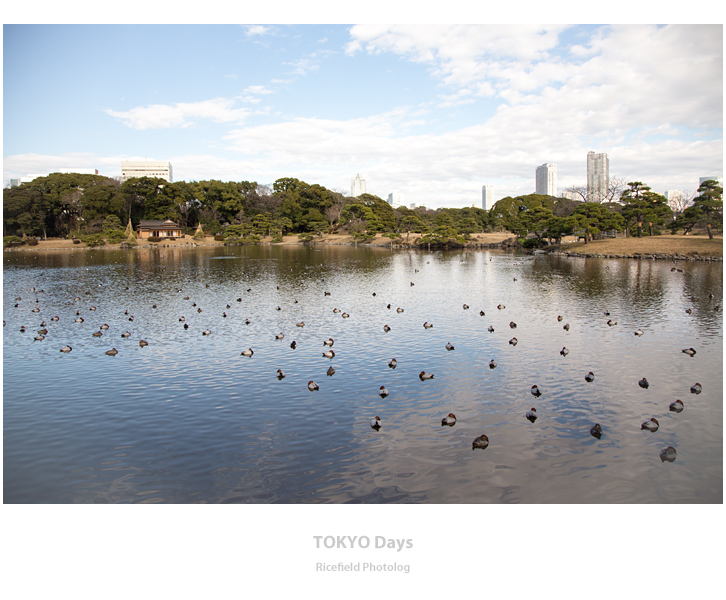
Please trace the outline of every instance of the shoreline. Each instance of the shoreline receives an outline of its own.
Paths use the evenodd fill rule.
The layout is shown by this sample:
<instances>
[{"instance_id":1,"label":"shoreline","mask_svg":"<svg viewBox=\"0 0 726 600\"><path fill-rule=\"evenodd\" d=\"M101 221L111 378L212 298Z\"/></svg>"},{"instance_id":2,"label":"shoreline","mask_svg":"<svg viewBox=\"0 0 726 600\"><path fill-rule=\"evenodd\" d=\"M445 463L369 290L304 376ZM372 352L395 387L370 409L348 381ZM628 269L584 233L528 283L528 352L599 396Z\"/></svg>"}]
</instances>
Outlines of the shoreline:
<instances>
[{"instance_id":1,"label":"shoreline","mask_svg":"<svg viewBox=\"0 0 726 600\"><path fill-rule=\"evenodd\" d=\"M591 241L586 244L573 238L563 238L563 244L540 250L548 254L578 258L627 258L631 259L723 261L723 237L717 237L710 241L706 235L683 236L663 235L643 238L619 238ZM297 234L283 237L283 241L273 243L271 236L263 237L258 245L299 246L321 246L336 245L367 246L394 249L429 249L426 245L417 246L416 242L423 234L411 234L398 237L398 243L380 234L369 240L357 242L348 234L324 234L307 243L299 240ZM21 246L4 248L4 252L31 252L113 250L121 249L121 244L108 244L101 246L89 247L82 243L74 244L72 240L52 238L47 240L39 240L38 246ZM212 247L238 244L234 242L215 241L210 235L203 241L194 240L190 235L183 238L151 243L141 241L132 249L145 251L154 249ZM451 249L516 249L516 237L509 233L472 234L471 240L465 246L456 246Z\"/></svg>"}]
</instances>

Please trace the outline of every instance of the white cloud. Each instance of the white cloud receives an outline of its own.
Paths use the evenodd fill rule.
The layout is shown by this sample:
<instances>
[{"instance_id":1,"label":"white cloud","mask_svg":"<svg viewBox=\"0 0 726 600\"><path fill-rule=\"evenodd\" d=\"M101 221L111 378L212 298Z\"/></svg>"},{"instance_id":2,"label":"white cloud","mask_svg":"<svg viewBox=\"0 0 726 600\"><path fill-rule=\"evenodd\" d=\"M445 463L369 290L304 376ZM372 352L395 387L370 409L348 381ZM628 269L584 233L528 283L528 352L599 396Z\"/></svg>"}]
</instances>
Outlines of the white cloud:
<instances>
[{"instance_id":1,"label":"white cloud","mask_svg":"<svg viewBox=\"0 0 726 600\"><path fill-rule=\"evenodd\" d=\"M249 115L249 110L242 108L233 108L234 100L219 98L208 100L192 103L178 103L171 105L156 104L143 107L136 107L126 111L115 111L108 108L105 112L111 116L120 119L126 126L136 129L160 129L178 127L189 127L197 120L209 120L219 123L242 123Z\"/></svg>"},{"instance_id":2,"label":"white cloud","mask_svg":"<svg viewBox=\"0 0 726 600\"><path fill-rule=\"evenodd\" d=\"M266 26L258 25L250 25L245 28L245 36L259 36L264 35L270 32L271 28Z\"/></svg>"}]
</instances>

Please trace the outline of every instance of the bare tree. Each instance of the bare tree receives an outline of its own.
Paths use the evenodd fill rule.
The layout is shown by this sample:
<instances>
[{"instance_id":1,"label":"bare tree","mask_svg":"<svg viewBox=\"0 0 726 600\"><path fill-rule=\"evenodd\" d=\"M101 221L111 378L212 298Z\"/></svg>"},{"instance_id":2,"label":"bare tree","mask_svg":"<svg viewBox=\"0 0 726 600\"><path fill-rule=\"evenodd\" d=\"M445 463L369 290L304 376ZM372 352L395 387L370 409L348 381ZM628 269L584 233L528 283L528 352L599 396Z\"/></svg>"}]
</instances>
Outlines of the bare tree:
<instances>
[{"instance_id":1,"label":"bare tree","mask_svg":"<svg viewBox=\"0 0 726 600\"><path fill-rule=\"evenodd\" d=\"M680 193L668 198L668 205L674 213L674 218L675 218L682 214L686 208L692 204L697 192L695 191L684 191Z\"/></svg>"},{"instance_id":2,"label":"bare tree","mask_svg":"<svg viewBox=\"0 0 726 600\"><path fill-rule=\"evenodd\" d=\"M324 214L325 218L329 221L331 228L335 222L339 220L342 212L347 202L342 193L338 192L334 192L335 199L333 204L325 209Z\"/></svg>"},{"instance_id":3,"label":"bare tree","mask_svg":"<svg viewBox=\"0 0 726 600\"><path fill-rule=\"evenodd\" d=\"M611 177L608 180L607 188L604 194L593 193L591 194L586 186L571 186L565 189L565 191L581 198L583 202L610 203L619 201L620 196L627 187L626 182L624 178Z\"/></svg>"}]
</instances>

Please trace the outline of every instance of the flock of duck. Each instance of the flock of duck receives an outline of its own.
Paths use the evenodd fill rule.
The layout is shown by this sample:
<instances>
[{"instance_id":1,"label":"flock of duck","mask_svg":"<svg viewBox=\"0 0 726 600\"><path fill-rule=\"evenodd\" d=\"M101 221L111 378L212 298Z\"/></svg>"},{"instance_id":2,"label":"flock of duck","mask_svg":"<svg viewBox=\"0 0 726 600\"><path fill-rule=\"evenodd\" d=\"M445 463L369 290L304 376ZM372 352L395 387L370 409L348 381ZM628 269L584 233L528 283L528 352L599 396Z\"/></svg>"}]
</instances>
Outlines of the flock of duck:
<instances>
[{"instance_id":1,"label":"flock of duck","mask_svg":"<svg viewBox=\"0 0 726 600\"><path fill-rule=\"evenodd\" d=\"M333 346L335 341L331 337L324 340L322 357L332 359L336 356ZM472 450L485 449L489 446L489 439L485 433L472 440ZM668 446L660 452L661 461L674 462L678 453L674 447ZM657 432L660 424L656 417L652 417L641 424L641 429L651 432ZM43 341L49 332L47 323L44 319L40 324L35 341ZM449 413L441 419L441 427L453 427L457 420L455 414ZM590 435L598 439L604 435L603 427L598 423L594 423L589 430ZM669 405L669 411L680 414L684 409L684 401L677 399ZM40 301L39 296L43 291L32 288L30 292L35 295L35 306L30 313L35 314L40 313ZM538 417L537 407L532 407L523 415L527 420L534 424ZM370 422L370 427L377 431L383 427L383 421L377 414ZM105 322L91 336L98 338L104 335L110 327ZM543 394L537 384L531 386L530 392L536 400ZM433 379L435 374L421 370L419 377L421 381ZM306 386L310 392L318 391L321 387L311 379ZM74 319L77 324L85 321L80 308L75 311ZM252 347L241 351L241 356L251 358L255 353ZM700 394L702 389L701 383L695 383L690 390L692 394ZM386 398L390 391L382 384L378 392L381 398ZM693 358L698 352L692 348L683 348L682 352ZM587 383L594 382L595 374L591 371L584 376ZM641 388L648 389L650 383L644 378L637 383ZM69 344L59 349L61 353L69 354L73 349ZM335 307L333 312L347 319L350 315ZM115 347L106 351L105 355L114 356L120 352ZM287 376L282 369L277 369L276 377L281 380ZM123 315L132 323L135 317L127 309ZM185 329L190 328L182 314L178 319ZM393 357L388 364L389 368L396 369L398 362ZM563 346L559 353L565 358L569 353L568 348ZM15 300L15 308L21 308L22 299L19 295ZM424 329L433 329L433 324L426 321L422 324ZM513 336L509 341L510 346L517 346L518 340ZM145 339L139 339L139 346L143 348L149 344ZM607 325L611 327L618 325L616 321L608 318ZM61 318L57 314L49 319L53 323L57 323ZM445 347L447 351L455 350L454 345L448 342ZM281 332L275 335L275 340L281 340L286 336ZM334 366L330 366L327 371L328 376L335 374ZM497 367L496 361L492 359L489 364L490 370ZM634 332L635 337L645 335L640 328ZM201 335L206 336L211 334L210 329L204 329ZM511 320L509 326L513 331L518 325ZM386 323L382 328L386 333L392 329ZM83 300L78 296L72 300L76 305ZM305 321L299 321L295 325L300 328L305 326ZM120 337L127 338L132 334L126 330ZM297 348L297 342L293 340L289 346L293 349ZM196 302L191 305L196 308L198 313L202 313L202 308L196 306ZM565 331L570 330L570 325L566 323L562 326ZM87 309L90 313L96 311L96 306L92 306ZM403 313L405 309L398 307L395 312ZM556 320L561 323L564 319L560 314ZM503 310L506 306L499 304L496 309ZM463 310L469 310L469 305L463 304ZM27 328L22 324L20 331L25 332ZM479 310L480 316L485 316L485 311ZM493 333L494 329L490 324L488 331ZM230 310L232 304L227 304L225 309ZM330 292L325 291L323 296L330 296ZM610 317L609 312L605 310L604 315ZM249 326L250 320L246 319L245 323ZM188 295L183 300L191 300ZM713 299L713 295L709 295L709 300ZM92 295L89 290L85 295ZM282 310L278 305L275 310ZM227 317L226 311L221 316ZM386 308L391 309L391 303ZM241 296L237 301L242 302Z\"/></svg>"}]
</instances>

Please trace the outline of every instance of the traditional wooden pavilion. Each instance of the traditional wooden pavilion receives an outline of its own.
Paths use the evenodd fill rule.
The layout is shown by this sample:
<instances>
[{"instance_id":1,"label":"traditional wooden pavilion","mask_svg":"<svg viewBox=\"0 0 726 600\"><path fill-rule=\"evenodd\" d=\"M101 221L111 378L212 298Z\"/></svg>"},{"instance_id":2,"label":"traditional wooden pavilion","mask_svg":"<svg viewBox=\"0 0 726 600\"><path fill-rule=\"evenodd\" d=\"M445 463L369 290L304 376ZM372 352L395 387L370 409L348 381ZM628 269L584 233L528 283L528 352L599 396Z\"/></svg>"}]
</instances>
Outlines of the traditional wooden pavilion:
<instances>
[{"instance_id":1,"label":"traditional wooden pavilion","mask_svg":"<svg viewBox=\"0 0 726 600\"><path fill-rule=\"evenodd\" d=\"M183 237L182 229L178 224L170 220L160 221L162 220L141 220L138 226L138 238L143 239L154 236L159 237Z\"/></svg>"}]
</instances>

